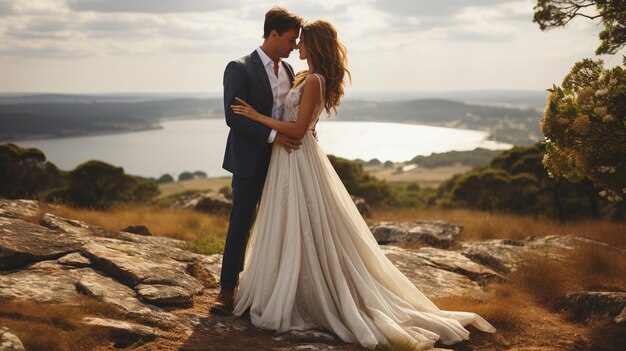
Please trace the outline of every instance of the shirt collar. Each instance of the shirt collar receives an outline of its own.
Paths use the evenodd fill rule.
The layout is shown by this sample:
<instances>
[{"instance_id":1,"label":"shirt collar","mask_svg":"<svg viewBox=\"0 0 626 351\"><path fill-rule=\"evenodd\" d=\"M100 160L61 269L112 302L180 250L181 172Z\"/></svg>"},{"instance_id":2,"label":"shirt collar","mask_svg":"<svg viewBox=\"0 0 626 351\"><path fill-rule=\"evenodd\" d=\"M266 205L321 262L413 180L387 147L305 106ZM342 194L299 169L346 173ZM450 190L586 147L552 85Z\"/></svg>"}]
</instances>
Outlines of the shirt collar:
<instances>
[{"instance_id":1,"label":"shirt collar","mask_svg":"<svg viewBox=\"0 0 626 351\"><path fill-rule=\"evenodd\" d=\"M273 63L274 61L259 47L258 46L256 50L264 66L266 66L270 65L270 67L273 67ZM281 62L279 59L279 63Z\"/></svg>"}]
</instances>

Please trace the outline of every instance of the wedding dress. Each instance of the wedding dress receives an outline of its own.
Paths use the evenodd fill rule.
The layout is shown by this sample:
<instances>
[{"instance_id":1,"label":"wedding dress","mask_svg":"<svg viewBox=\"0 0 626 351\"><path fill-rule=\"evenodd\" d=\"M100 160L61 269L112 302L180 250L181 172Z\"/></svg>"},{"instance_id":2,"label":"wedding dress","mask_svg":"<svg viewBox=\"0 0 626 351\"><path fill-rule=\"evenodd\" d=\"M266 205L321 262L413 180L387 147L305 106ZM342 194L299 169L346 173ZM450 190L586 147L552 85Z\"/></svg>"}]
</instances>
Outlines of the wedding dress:
<instances>
[{"instance_id":1,"label":"wedding dress","mask_svg":"<svg viewBox=\"0 0 626 351\"><path fill-rule=\"evenodd\" d=\"M462 327L470 324L483 331L494 332L494 327L481 317L473 313L440 310L401 273L383 253L327 157L310 131L303 137L301 148L290 153L278 145L274 145L262 196L235 298L233 314L241 317L249 307L251 322L256 326L277 331L298 330L321 327L333 332L345 342L358 343L367 348L392 342L410 343L417 350L432 348L437 339L447 345L469 338L469 331ZM297 118L300 94L304 83L291 90L285 100L285 120L294 122ZM310 127L314 128L323 109L321 105Z\"/></svg>"}]
</instances>

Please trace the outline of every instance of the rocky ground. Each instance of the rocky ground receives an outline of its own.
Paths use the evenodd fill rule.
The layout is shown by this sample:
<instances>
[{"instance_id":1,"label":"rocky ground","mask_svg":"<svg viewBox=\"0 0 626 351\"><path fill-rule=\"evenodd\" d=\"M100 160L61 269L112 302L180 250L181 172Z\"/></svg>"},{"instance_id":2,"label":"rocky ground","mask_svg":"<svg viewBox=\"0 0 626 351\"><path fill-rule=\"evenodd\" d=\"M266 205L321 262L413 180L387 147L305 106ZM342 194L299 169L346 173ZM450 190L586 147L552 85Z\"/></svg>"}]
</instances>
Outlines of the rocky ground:
<instances>
[{"instance_id":1,"label":"rocky ground","mask_svg":"<svg viewBox=\"0 0 626 351\"><path fill-rule=\"evenodd\" d=\"M109 332L109 341L97 350L113 350L122 345L132 345L134 350L359 350L359 346L343 343L331 334L321 330L302 332L276 333L255 328L246 315L242 318L211 316L207 308L217 294L221 255L201 255L179 249L180 241L168 238L111 231L82 222L47 213L46 205L28 200L0 200L0 300L42 302L69 306L86 297L106 302L124 312L125 320L86 316L81 322ZM372 226L372 231L389 259L422 291L432 299L469 295L479 296L487 286L506 280L530 252L557 259L579 246L605 247L623 252L606 244L580 236L552 236L520 240L494 240L475 242L460 242L458 238L462 227L448 223L422 221L411 223L383 222ZM603 315L622 326L626 317L626 292L578 292L568 296L567 302L572 310L581 309L586 313ZM0 350L19 350L20 341L11 331L0 324ZM485 334L476 337L502 341L501 336ZM416 242L424 246L417 249L402 248ZM455 349L472 350L465 345Z\"/></svg>"}]
</instances>

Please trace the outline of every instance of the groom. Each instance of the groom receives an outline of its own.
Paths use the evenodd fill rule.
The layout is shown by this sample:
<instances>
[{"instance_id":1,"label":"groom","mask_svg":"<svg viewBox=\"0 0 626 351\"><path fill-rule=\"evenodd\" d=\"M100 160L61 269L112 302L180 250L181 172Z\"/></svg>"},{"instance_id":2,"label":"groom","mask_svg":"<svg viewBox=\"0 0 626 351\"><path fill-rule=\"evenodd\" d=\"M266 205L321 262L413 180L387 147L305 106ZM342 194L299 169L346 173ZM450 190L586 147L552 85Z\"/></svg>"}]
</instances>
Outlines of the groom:
<instances>
[{"instance_id":1,"label":"groom","mask_svg":"<svg viewBox=\"0 0 626 351\"><path fill-rule=\"evenodd\" d=\"M284 100L293 83L294 75L292 67L280 58L287 58L296 47L302 19L280 7L275 7L266 12L264 25L263 44L250 54L228 64L224 73L224 104L226 123L230 127L223 164L223 168L232 173L232 206L223 257L220 281L221 288L218 296L210 309L212 314L229 315L233 311L233 297L238 281L239 274L243 269L246 248L250 230L262 192L271 154L271 144L276 143L284 147L289 151L300 148L301 141L290 137L244 117L234 115L230 106L237 103L235 97L243 99L259 112L277 119L282 119Z\"/></svg>"}]
</instances>

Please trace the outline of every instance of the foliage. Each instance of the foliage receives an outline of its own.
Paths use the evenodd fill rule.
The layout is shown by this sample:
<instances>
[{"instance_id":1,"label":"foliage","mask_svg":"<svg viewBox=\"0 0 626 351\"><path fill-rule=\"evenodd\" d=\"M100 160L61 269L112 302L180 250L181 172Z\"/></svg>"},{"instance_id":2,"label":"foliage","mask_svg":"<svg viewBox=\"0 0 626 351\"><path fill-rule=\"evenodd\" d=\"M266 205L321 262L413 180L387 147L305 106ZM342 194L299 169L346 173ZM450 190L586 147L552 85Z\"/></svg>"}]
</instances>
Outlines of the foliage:
<instances>
[{"instance_id":1,"label":"foliage","mask_svg":"<svg viewBox=\"0 0 626 351\"><path fill-rule=\"evenodd\" d=\"M202 179L207 178L207 173L203 171L198 170L192 173L196 179Z\"/></svg>"},{"instance_id":2,"label":"foliage","mask_svg":"<svg viewBox=\"0 0 626 351\"><path fill-rule=\"evenodd\" d=\"M101 161L91 160L80 165L69 174L70 181L66 194L66 200L75 206L93 208L106 209L117 203L138 202L146 202L158 195L158 189L155 183L151 181L134 177L124 173L123 168L110 165Z\"/></svg>"},{"instance_id":3,"label":"foliage","mask_svg":"<svg viewBox=\"0 0 626 351\"><path fill-rule=\"evenodd\" d=\"M47 161L43 152L35 148L21 148L13 144L2 144L0 147L0 196L7 198L33 198L46 190L60 187L65 184L64 172L60 170L52 163Z\"/></svg>"},{"instance_id":4,"label":"foliage","mask_svg":"<svg viewBox=\"0 0 626 351\"><path fill-rule=\"evenodd\" d=\"M150 202L159 192L158 187L154 181L125 174L122 168L113 166L99 161L89 161L68 172L60 170L53 164L47 161L45 155L40 150L32 148L21 148L13 144L0 144L0 197L13 198L35 198L47 201L63 201L79 207L108 208L114 204L128 202Z\"/></svg>"},{"instance_id":5,"label":"foliage","mask_svg":"<svg viewBox=\"0 0 626 351\"><path fill-rule=\"evenodd\" d=\"M158 184L161 184L174 182L174 178L169 174L165 174L161 176L156 180L157 185Z\"/></svg>"},{"instance_id":6,"label":"foliage","mask_svg":"<svg viewBox=\"0 0 626 351\"><path fill-rule=\"evenodd\" d=\"M329 155L329 159L344 185L350 194L362 197L371 205L375 205L387 203L395 203L395 198L391 186L387 183L371 176L363 170L363 166L355 161L351 161L341 158Z\"/></svg>"},{"instance_id":7,"label":"foliage","mask_svg":"<svg viewBox=\"0 0 626 351\"><path fill-rule=\"evenodd\" d=\"M605 54L614 54L626 45L626 1L622 0L538 0L534 10L533 22L538 23L541 30L547 30L552 28L563 27L576 17L584 17L592 20L600 17L605 30L598 34L601 41L600 45L596 50L596 55ZM596 12L592 14L586 13L589 8L595 8Z\"/></svg>"},{"instance_id":8,"label":"foliage","mask_svg":"<svg viewBox=\"0 0 626 351\"><path fill-rule=\"evenodd\" d=\"M182 172L178 177L178 180L181 181L191 180L195 178L194 174L190 172L184 171L186 172Z\"/></svg>"},{"instance_id":9,"label":"foliage","mask_svg":"<svg viewBox=\"0 0 626 351\"><path fill-rule=\"evenodd\" d=\"M481 166L489 163L492 159L502 151L496 150L489 150L482 148L477 148L470 151L453 151L441 153L433 153L428 156L416 156L409 162L417 164L421 167L429 168L433 168L447 166L451 166L458 163L459 164L475 167L476 166Z\"/></svg>"},{"instance_id":10,"label":"foliage","mask_svg":"<svg viewBox=\"0 0 626 351\"><path fill-rule=\"evenodd\" d=\"M222 186L217 192L223 194L225 198L230 199L232 199L232 188L229 186Z\"/></svg>"},{"instance_id":11,"label":"foliage","mask_svg":"<svg viewBox=\"0 0 626 351\"><path fill-rule=\"evenodd\" d=\"M517 213L528 213L534 211L538 195L537 179L532 174L526 173L513 175L505 170L498 168L486 167L479 170L467 173L460 177L454 186L451 191L451 201L456 205L467 208L473 209L493 211L498 210L509 211Z\"/></svg>"},{"instance_id":12,"label":"foliage","mask_svg":"<svg viewBox=\"0 0 626 351\"><path fill-rule=\"evenodd\" d=\"M551 177L556 179L565 178L574 182L587 178L603 191L599 193L611 201L622 200L626 190L626 70L619 66L612 69L604 69L602 60L584 59L576 64L564 79L561 87L553 86L547 99L547 104L541 124L542 130L547 139L547 154L543 162Z\"/></svg>"},{"instance_id":13,"label":"foliage","mask_svg":"<svg viewBox=\"0 0 626 351\"><path fill-rule=\"evenodd\" d=\"M570 218L597 217L604 215L620 218L624 217L624 207L619 205L615 206L605 203L598 203L600 198L593 184L587 180L575 184L550 178L542 165L545 153L545 145L540 143L530 147L515 147L502 153L493 159L489 165L453 177L440 185L434 202L445 207L465 208L490 211L541 215L562 220Z\"/></svg>"}]
</instances>

